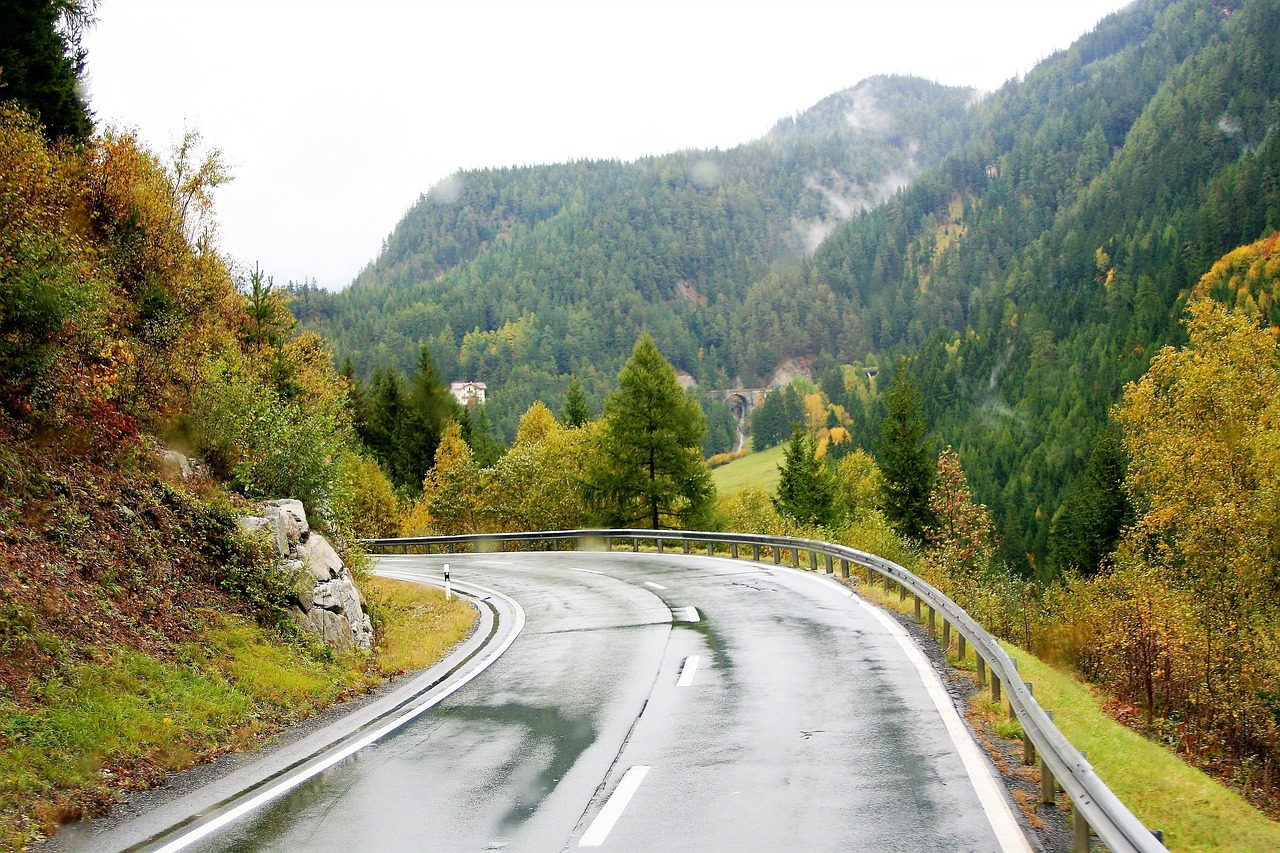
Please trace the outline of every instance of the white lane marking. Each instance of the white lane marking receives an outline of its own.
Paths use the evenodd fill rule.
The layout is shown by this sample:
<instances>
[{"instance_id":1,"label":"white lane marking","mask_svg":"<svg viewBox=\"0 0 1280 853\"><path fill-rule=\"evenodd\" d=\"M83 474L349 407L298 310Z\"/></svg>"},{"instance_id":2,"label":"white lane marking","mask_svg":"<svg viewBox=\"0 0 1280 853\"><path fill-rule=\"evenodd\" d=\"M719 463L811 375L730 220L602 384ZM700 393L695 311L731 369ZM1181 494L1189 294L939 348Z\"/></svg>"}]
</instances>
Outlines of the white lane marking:
<instances>
[{"instance_id":1,"label":"white lane marking","mask_svg":"<svg viewBox=\"0 0 1280 853\"><path fill-rule=\"evenodd\" d=\"M855 596L854 600L882 624L895 639L917 671L953 742L1003 851L1007 853L1031 853L1032 849L1020 828L1003 794L1003 787L997 783L970 733L966 729L939 678L924 654L901 626L878 608Z\"/></svg>"},{"instance_id":2,"label":"white lane marking","mask_svg":"<svg viewBox=\"0 0 1280 853\"><path fill-rule=\"evenodd\" d=\"M504 600L515 609L515 622L513 631L484 659L472 670L434 698L350 744L316 764L305 768L298 774L278 782L246 801L158 849L155 853L174 853L185 848L284 794L419 716L459 690L493 664L512 644L521 632L525 622L525 614L522 607L511 598L495 590L468 583L469 587ZM378 574L421 583L423 575L405 572L374 572Z\"/></svg>"},{"instance_id":3,"label":"white lane marking","mask_svg":"<svg viewBox=\"0 0 1280 853\"><path fill-rule=\"evenodd\" d=\"M695 623L700 621L700 616L695 606L689 606L681 609L683 621L693 622Z\"/></svg>"},{"instance_id":4,"label":"white lane marking","mask_svg":"<svg viewBox=\"0 0 1280 853\"><path fill-rule=\"evenodd\" d=\"M669 587L650 581L645 581L643 584L657 590L667 590Z\"/></svg>"},{"instance_id":5,"label":"white lane marking","mask_svg":"<svg viewBox=\"0 0 1280 853\"><path fill-rule=\"evenodd\" d=\"M691 686L700 661L700 656L694 655L686 658L680 675L677 684L678 687L686 687Z\"/></svg>"},{"instance_id":6,"label":"white lane marking","mask_svg":"<svg viewBox=\"0 0 1280 853\"><path fill-rule=\"evenodd\" d=\"M602 571L584 569L572 567L567 567L572 571L583 573L587 573L597 575L603 575L606 574Z\"/></svg>"},{"instance_id":7,"label":"white lane marking","mask_svg":"<svg viewBox=\"0 0 1280 853\"><path fill-rule=\"evenodd\" d=\"M628 769L617 787L579 842L579 847L596 847L601 846L636 792L650 768L643 765L635 765Z\"/></svg>"}]
</instances>

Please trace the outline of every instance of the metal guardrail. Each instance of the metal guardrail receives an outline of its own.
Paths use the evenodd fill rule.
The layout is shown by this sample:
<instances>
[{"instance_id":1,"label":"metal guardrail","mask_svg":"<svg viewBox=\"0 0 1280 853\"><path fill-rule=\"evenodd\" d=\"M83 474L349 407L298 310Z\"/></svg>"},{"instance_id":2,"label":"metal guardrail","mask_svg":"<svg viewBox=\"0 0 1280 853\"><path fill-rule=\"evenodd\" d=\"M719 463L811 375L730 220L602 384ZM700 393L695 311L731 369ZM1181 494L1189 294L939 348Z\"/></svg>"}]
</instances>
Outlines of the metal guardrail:
<instances>
[{"instance_id":1,"label":"metal guardrail","mask_svg":"<svg viewBox=\"0 0 1280 853\"><path fill-rule=\"evenodd\" d=\"M1096 774L1084 755L1070 744L1052 722L1051 713L1040 707L1033 695L1032 686L1019 677L1016 663L981 625L942 592L898 564L845 546L804 538L675 530L592 529L588 530L524 532L361 540L372 549L395 548L404 553L420 548L430 555L433 548L487 552L503 551L507 543L536 545L546 549L558 549L561 543L572 542L577 549L612 551L616 540L629 541L634 552L642 542L655 542L660 553L673 541L683 553L691 553L694 542L704 544L712 557L722 545L730 558L738 558L743 545L751 548L751 559L758 562L766 550L777 565L786 551L792 567L800 566L800 553L808 553L809 569L817 571L820 559L825 573L832 573L837 560L843 577L850 577L850 564L865 570L868 584L878 574L887 592L896 585L902 600L913 595L916 617L927 606L929 630L936 635L936 615L942 618L942 644L949 650L951 630L958 632L958 653L963 659L968 644L974 651L980 688L989 686L993 699L1000 702L1002 690L1007 697L1009 714L1022 724L1025 763L1040 762L1042 803L1054 804L1058 787L1070 797L1074 819L1074 847L1082 853L1089 851L1090 830L1115 853L1166 851L1156 834L1146 828Z\"/></svg>"}]
</instances>

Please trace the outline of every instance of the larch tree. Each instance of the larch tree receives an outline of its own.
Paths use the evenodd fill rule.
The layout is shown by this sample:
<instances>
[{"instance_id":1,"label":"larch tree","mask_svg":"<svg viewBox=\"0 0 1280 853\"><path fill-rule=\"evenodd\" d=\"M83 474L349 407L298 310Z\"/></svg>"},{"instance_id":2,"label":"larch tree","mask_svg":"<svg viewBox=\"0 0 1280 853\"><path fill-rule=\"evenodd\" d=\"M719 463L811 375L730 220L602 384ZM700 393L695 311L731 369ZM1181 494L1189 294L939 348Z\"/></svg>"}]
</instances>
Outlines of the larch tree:
<instances>
[{"instance_id":1,"label":"larch tree","mask_svg":"<svg viewBox=\"0 0 1280 853\"><path fill-rule=\"evenodd\" d=\"M632 355L619 375L619 388L607 399L597 442L599 452L587 475L587 495L601 522L608 526L687 527L704 522L714 503L715 488L698 446L705 429L705 418L695 399L681 388L674 370L661 354L652 338L645 332L636 345Z\"/></svg>"}]
</instances>

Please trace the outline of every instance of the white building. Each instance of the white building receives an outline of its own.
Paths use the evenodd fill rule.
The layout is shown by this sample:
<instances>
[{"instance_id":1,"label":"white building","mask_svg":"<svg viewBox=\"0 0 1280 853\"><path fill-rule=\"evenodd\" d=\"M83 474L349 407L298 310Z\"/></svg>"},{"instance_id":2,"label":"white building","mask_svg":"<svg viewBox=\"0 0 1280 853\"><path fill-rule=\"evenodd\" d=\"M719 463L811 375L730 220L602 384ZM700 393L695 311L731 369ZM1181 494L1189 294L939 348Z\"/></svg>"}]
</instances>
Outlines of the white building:
<instances>
[{"instance_id":1,"label":"white building","mask_svg":"<svg viewBox=\"0 0 1280 853\"><path fill-rule=\"evenodd\" d=\"M485 400L487 387L484 382L462 381L456 381L450 383L450 389L460 405L467 406L474 404L483 404Z\"/></svg>"}]
</instances>

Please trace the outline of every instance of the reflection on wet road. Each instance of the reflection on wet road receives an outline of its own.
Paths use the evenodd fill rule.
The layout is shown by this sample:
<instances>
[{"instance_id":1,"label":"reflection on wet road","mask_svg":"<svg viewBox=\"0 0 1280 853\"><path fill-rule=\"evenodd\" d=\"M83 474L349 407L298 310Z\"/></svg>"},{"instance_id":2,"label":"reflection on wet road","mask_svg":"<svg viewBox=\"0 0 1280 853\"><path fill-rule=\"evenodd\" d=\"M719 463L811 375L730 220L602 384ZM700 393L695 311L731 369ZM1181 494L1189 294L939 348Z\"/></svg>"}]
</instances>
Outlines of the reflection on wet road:
<instances>
[{"instance_id":1,"label":"reflection on wet road","mask_svg":"<svg viewBox=\"0 0 1280 853\"><path fill-rule=\"evenodd\" d=\"M455 582L473 581L507 594L523 606L527 620L523 633L491 668L422 717L190 850L557 850L597 845L606 850L1000 850L1001 844L919 675L887 628L837 586L815 576L759 564L687 556L565 553L506 554L500 559L464 555L385 558L379 570L438 577L447 559Z\"/></svg>"}]
</instances>

